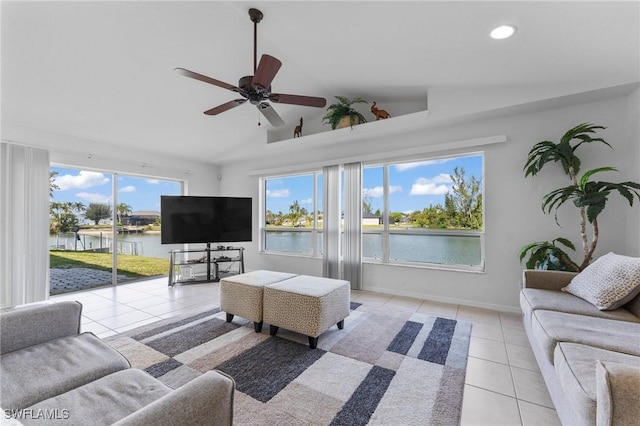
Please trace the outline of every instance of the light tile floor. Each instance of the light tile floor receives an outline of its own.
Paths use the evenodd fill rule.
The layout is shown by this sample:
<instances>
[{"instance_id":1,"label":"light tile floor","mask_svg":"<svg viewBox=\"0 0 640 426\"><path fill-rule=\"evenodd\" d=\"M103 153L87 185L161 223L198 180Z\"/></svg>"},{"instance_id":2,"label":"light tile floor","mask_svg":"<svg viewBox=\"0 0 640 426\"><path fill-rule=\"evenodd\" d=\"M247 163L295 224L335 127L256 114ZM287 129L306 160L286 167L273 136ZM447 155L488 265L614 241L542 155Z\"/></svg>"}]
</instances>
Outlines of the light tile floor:
<instances>
[{"instance_id":1,"label":"light tile floor","mask_svg":"<svg viewBox=\"0 0 640 426\"><path fill-rule=\"evenodd\" d=\"M461 425L511 425L561 425L526 337L520 315L363 291L352 291L351 300L366 305L405 310L473 322L463 404ZM105 337L163 319L219 305L219 283L185 284L167 287L166 278L141 281L113 287L69 293L50 297L52 301L77 300L83 304L82 331L91 331L100 337Z\"/></svg>"}]
</instances>

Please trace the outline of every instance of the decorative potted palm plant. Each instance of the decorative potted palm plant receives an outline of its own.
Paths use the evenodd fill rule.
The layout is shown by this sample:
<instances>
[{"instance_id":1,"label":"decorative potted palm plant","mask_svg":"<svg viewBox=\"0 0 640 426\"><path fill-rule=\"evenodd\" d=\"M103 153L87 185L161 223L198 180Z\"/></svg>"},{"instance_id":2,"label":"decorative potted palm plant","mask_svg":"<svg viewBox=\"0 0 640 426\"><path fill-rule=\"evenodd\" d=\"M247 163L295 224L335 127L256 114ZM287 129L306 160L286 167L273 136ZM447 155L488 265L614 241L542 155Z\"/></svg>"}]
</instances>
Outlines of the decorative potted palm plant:
<instances>
[{"instance_id":1,"label":"decorative potted palm plant","mask_svg":"<svg viewBox=\"0 0 640 426\"><path fill-rule=\"evenodd\" d=\"M367 122L366 121L365 117L359 112L353 108L353 104L360 103L367 103L367 101L359 97L351 99L341 96L335 96L338 102L330 105L327 109L327 111L323 118L323 124L330 124L333 129L356 125Z\"/></svg>"},{"instance_id":2,"label":"decorative potted palm plant","mask_svg":"<svg viewBox=\"0 0 640 426\"><path fill-rule=\"evenodd\" d=\"M570 257L559 245L575 251L574 243L564 238L557 238L550 242L543 241L527 244L520 250L520 261L529 256L525 266L530 269L546 269L572 271L578 272L583 270L590 264L596 248L599 236L598 216L603 212L610 194L617 192L627 200L631 207L635 198L640 199L640 184L630 181L618 183L590 180L596 173L618 171L613 166L601 167L590 170L579 176L581 161L575 151L584 144L599 142L611 147L608 143L601 138L591 137L598 130L606 127L583 123L567 131L558 143L543 141L535 144L530 151L524 168L525 176L535 176L549 162L559 162L570 181L571 185L548 192L543 198L542 209L546 213L556 212L556 224L557 222L557 209L569 200L579 211L580 223L579 227L584 257L579 263L572 261ZM591 229L590 237L588 233L588 223Z\"/></svg>"}]
</instances>

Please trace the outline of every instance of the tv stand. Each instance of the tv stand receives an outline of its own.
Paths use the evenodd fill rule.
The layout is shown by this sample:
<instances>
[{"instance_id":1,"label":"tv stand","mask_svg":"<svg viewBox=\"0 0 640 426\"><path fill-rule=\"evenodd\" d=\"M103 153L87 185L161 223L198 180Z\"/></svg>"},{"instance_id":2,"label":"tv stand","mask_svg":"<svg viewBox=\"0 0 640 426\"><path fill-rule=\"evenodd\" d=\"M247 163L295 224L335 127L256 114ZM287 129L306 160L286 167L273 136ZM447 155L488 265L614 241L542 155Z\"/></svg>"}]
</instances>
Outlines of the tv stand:
<instances>
[{"instance_id":1,"label":"tv stand","mask_svg":"<svg viewBox=\"0 0 640 426\"><path fill-rule=\"evenodd\" d=\"M217 245L213 249L208 242L205 249L192 249L186 250L178 249L170 251L170 267L168 279L168 285L173 286L177 283L189 283L216 282L220 280L222 273L224 276L244 273L244 259L243 255L244 247L238 247ZM203 254L195 259L187 259L191 253ZM221 264L225 266L225 270L220 269ZM180 255L184 255L184 258L180 259Z\"/></svg>"}]
</instances>

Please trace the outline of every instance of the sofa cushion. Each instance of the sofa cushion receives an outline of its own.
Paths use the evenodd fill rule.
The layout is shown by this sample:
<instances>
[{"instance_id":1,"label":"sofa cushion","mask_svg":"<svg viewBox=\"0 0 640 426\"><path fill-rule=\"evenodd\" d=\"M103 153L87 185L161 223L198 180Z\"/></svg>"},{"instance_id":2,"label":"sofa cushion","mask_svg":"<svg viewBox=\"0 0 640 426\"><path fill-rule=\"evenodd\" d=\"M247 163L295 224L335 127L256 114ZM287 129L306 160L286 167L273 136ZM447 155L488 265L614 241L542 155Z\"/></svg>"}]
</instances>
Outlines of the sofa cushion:
<instances>
[{"instance_id":1,"label":"sofa cushion","mask_svg":"<svg viewBox=\"0 0 640 426\"><path fill-rule=\"evenodd\" d=\"M633 299L631 301L624 305L624 308L635 315L635 316L640 317L640 294Z\"/></svg>"},{"instance_id":2,"label":"sofa cushion","mask_svg":"<svg viewBox=\"0 0 640 426\"><path fill-rule=\"evenodd\" d=\"M130 364L125 357L91 333L84 333L79 335L60 338L49 342L5 354L0 357L0 365L2 372L0 380L0 395L3 407L9 409L25 408L43 400L53 397L117 371L129 368Z\"/></svg>"},{"instance_id":3,"label":"sofa cushion","mask_svg":"<svg viewBox=\"0 0 640 426\"><path fill-rule=\"evenodd\" d=\"M72 301L65 301L56 303L45 302L32 304L22 307L12 309L0 315L0 353L4 354L46 342L50 340L68 336L78 335L80 331L82 305L78 302Z\"/></svg>"},{"instance_id":4,"label":"sofa cushion","mask_svg":"<svg viewBox=\"0 0 640 426\"><path fill-rule=\"evenodd\" d=\"M640 323L626 322L573 314L543 310L535 310L532 315L531 329L534 334L534 339L543 351L549 363L553 363L555 345L560 342L578 343L628 354L640 356L640 339L629 336L640 336Z\"/></svg>"},{"instance_id":5,"label":"sofa cushion","mask_svg":"<svg viewBox=\"0 0 640 426\"><path fill-rule=\"evenodd\" d=\"M596 369L597 397L597 426L633 425L638 423L638 401L640 401L640 367L624 364L598 361Z\"/></svg>"},{"instance_id":6,"label":"sofa cushion","mask_svg":"<svg viewBox=\"0 0 640 426\"><path fill-rule=\"evenodd\" d=\"M604 311L598 309L592 304L580 298L565 292L532 288L532 289L522 289L522 295L531 310L547 310L602 318L616 320L640 323L640 318L639 318L624 308Z\"/></svg>"},{"instance_id":7,"label":"sofa cushion","mask_svg":"<svg viewBox=\"0 0 640 426\"><path fill-rule=\"evenodd\" d=\"M23 424L58 424L62 423L75 424L110 425L169 393L173 390L142 370L136 369L126 369L106 376L57 396L42 401L30 407L33 411L52 412L57 413L59 417L68 417L63 422L54 420L30 419L23 420ZM66 412L61 412L63 407Z\"/></svg>"},{"instance_id":8,"label":"sofa cushion","mask_svg":"<svg viewBox=\"0 0 640 426\"><path fill-rule=\"evenodd\" d=\"M618 255L611 252L599 258L572 279L568 286L564 287L562 290L584 299L602 310L616 309L633 299L640 291L640 258Z\"/></svg>"},{"instance_id":9,"label":"sofa cushion","mask_svg":"<svg viewBox=\"0 0 640 426\"><path fill-rule=\"evenodd\" d=\"M581 420L580 424L594 424L596 417L596 407L597 393L596 370L597 361L612 362L631 365L640 367L640 357L573 343L559 343L556 347L554 354L554 367L564 394L568 398L576 418Z\"/></svg>"}]
</instances>

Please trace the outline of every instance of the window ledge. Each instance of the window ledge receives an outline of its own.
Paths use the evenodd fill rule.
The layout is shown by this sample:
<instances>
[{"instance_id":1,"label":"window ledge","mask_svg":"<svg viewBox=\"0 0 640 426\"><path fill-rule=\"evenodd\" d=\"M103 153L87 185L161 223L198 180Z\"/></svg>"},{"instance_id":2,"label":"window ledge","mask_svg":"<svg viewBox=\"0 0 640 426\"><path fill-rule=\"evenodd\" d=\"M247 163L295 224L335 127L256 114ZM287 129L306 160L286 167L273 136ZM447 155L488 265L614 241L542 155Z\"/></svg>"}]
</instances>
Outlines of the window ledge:
<instances>
[{"instance_id":1,"label":"window ledge","mask_svg":"<svg viewBox=\"0 0 640 426\"><path fill-rule=\"evenodd\" d=\"M378 137L390 134L396 134L410 131L424 127L427 122L429 111L426 110L391 118L386 120L370 121L353 127L331 130L299 137L280 140L267 140L267 148L290 148L296 146L302 146L306 148L323 145L343 143L347 141L353 142L359 140L371 138L373 136ZM272 137L271 132L268 137Z\"/></svg>"},{"instance_id":2,"label":"window ledge","mask_svg":"<svg viewBox=\"0 0 640 426\"><path fill-rule=\"evenodd\" d=\"M449 265L425 263L415 263L401 262L385 263L368 258L362 260L363 265L368 264L382 266L386 266L406 268L434 270L456 272L479 274L483 274L486 273L484 264L476 266L454 265ZM322 260L322 256L318 256L296 253L279 252L259 251L259 255L292 257L297 258L304 258Z\"/></svg>"},{"instance_id":3,"label":"window ledge","mask_svg":"<svg viewBox=\"0 0 640 426\"><path fill-rule=\"evenodd\" d=\"M385 263L371 259L363 259L363 264L369 264L383 266L400 267L418 269L425 269L445 271L481 274L486 273L483 261L482 265L475 266L434 264L432 263L420 263L398 262L393 262Z\"/></svg>"},{"instance_id":4,"label":"window ledge","mask_svg":"<svg viewBox=\"0 0 640 426\"><path fill-rule=\"evenodd\" d=\"M282 256L299 258L318 259L322 260L322 256L309 254L289 252L278 252L266 251L262 250L257 253L261 255L274 256Z\"/></svg>"}]
</instances>

